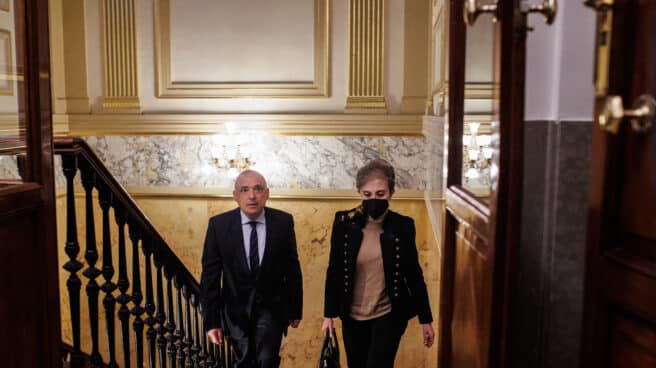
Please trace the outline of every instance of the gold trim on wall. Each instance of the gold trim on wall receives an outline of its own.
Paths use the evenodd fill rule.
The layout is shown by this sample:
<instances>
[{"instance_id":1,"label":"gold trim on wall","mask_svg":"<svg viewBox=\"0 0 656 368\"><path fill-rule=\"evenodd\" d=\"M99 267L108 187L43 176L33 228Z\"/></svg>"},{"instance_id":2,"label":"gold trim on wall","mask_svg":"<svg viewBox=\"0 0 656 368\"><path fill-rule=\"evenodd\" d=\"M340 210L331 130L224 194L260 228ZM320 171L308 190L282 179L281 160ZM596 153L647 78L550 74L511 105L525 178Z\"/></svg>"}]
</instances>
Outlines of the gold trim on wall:
<instances>
[{"instance_id":1,"label":"gold trim on wall","mask_svg":"<svg viewBox=\"0 0 656 368\"><path fill-rule=\"evenodd\" d=\"M448 35L447 21L448 13L446 9L448 5L444 4L436 10L434 6L438 5L434 1L433 8L433 17L430 42L430 69L429 84L432 91L428 98L427 107L427 111L432 114L434 110L438 116L443 116L446 111L446 102L448 82L446 75L447 60L448 50L447 51L448 42L447 33ZM438 47L440 51L439 69L436 77L435 72L435 51ZM434 104L434 97L437 96L437 101L438 105L436 110ZM435 40L439 34L439 41Z\"/></svg>"},{"instance_id":2,"label":"gold trim on wall","mask_svg":"<svg viewBox=\"0 0 656 368\"><path fill-rule=\"evenodd\" d=\"M190 187L177 188L173 187L126 187L127 191L135 198L233 198L232 188L212 188ZM355 189L302 189L277 188L270 188L270 198L281 199L306 199L310 200L323 199L359 199L360 197ZM410 190L400 189L393 195L393 200L425 200L425 195L423 190Z\"/></svg>"},{"instance_id":3,"label":"gold trim on wall","mask_svg":"<svg viewBox=\"0 0 656 368\"><path fill-rule=\"evenodd\" d=\"M232 198L232 188L212 188L190 187L126 187L127 192L135 199L144 198L164 198L173 199L192 198L201 199L224 198ZM271 193L270 198L279 199L300 199L315 200L319 199L334 200L357 200L360 198L355 189L294 189L270 188ZM428 192L420 190L414 190L398 189L393 197L393 200L406 201L420 201L429 198L437 199ZM64 197L66 193L64 188L60 188L56 190L56 198ZM80 190L76 190L75 197L85 197L84 192ZM97 195L94 191L94 196Z\"/></svg>"},{"instance_id":4,"label":"gold trim on wall","mask_svg":"<svg viewBox=\"0 0 656 368\"><path fill-rule=\"evenodd\" d=\"M0 29L0 41L4 41L5 44L4 49L5 55L4 64L4 69L0 70L0 81L7 83L6 87L0 88L0 95L5 96L14 96L14 81L18 78L14 73L13 57L12 52L12 41L11 32L6 29Z\"/></svg>"},{"instance_id":5,"label":"gold trim on wall","mask_svg":"<svg viewBox=\"0 0 656 368\"><path fill-rule=\"evenodd\" d=\"M105 112L119 112L139 111L140 107L138 86L135 5L133 0L103 0L103 16L104 30L103 34L104 48L104 71L105 83L104 98L102 106Z\"/></svg>"},{"instance_id":6,"label":"gold trim on wall","mask_svg":"<svg viewBox=\"0 0 656 368\"><path fill-rule=\"evenodd\" d=\"M424 113L428 92L430 89L426 81L429 77L429 69L433 67L431 62L430 47L426 47L430 42L430 35L429 31L431 22L431 0L406 0L404 12L404 45L403 68L403 95L401 101L401 113Z\"/></svg>"},{"instance_id":7,"label":"gold trim on wall","mask_svg":"<svg viewBox=\"0 0 656 368\"><path fill-rule=\"evenodd\" d=\"M422 131L424 136L428 138L435 139L443 139L444 135L444 126L446 122L446 118L442 116L432 115L424 115L422 121Z\"/></svg>"},{"instance_id":8,"label":"gold trim on wall","mask_svg":"<svg viewBox=\"0 0 656 368\"><path fill-rule=\"evenodd\" d=\"M347 112L368 112L387 113L384 77L385 72L384 63L384 29L385 17L384 0L349 0L349 69L348 94L345 107Z\"/></svg>"},{"instance_id":9,"label":"gold trim on wall","mask_svg":"<svg viewBox=\"0 0 656 368\"><path fill-rule=\"evenodd\" d=\"M0 154L5 155L21 154L26 152L26 144L25 146L27 132L26 128L19 120L19 115L15 113L0 113Z\"/></svg>"},{"instance_id":10,"label":"gold trim on wall","mask_svg":"<svg viewBox=\"0 0 656 368\"><path fill-rule=\"evenodd\" d=\"M17 113L0 113L0 135L6 136L9 135L14 135L18 134L19 130L21 131L25 131L24 127L19 129L19 123L20 125L19 117Z\"/></svg>"},{"instance_id":11,"label":"gold trim on wall","mask_svg":"<svg viewBox=\"0 0 656 368\"><path fill-rule=\"evenodd\" d=\"M438 245L442 243L444 228L445 201L443 196L429 191L425 191L424 194L425 203L434 237ZM437 247L438 254L441 258L442 252L441 247Z\"/></svg>"},{"instance_id":12,"label":"gold trim on wall","mask_svg":"<svg viewBox=\"0 0 656 368\"><path fill-rule=\"evenodd\" d=\"M53 113L88 113L90 109L87 87L87 70L86 27L85 17L87 5L85 0L49 0L51 87Z\"/></svg>"},{"instance_id":13,"label":"gold trim on wall","mask_svg":"<svg viewBox=\"0 0 656 368\"><path fill-rule=\"evenodd\" d=\"M465 101L470 100L487 100L491 101L494 100L495 93L498 93L498 86L495 92L495 86L491 83L466 83L465 88L464 97ZM440 112L439 116L443 116L446 111L446 104L448 93L448 81L444 80L436 86L432 93L433 96L437 96L437 99L440 106Z\"/></svg>"},{"instance_id":14,"label":"gold trim on wall","mask_svg":"<svg viewBox=\"0 0 656 368\"><path fill-rule=\"evenodd\" d=\"M466 100L493 100L495 92L495 87L493 83L483 82L470 82L465 84L465 96L464 94Z\"/></svg>"},{"instance_id":15,"label":"gold trim on wall","mask_svg":"<svg viewBox=\"0 0 656 368\"><path fill-rule=\"evenodd\" d=\"M52 117L55 129L59 134L67 132L71 135L152 135L181 134L218 134L260 132L281 135L376 136L422 136L422 115L380 115L338 114L79 114L61 115L57 114Z\"/></svg>"},{"instance_id":16,"label":"gold trim on wall","mask_svg":"<svg viewBox=\"0 0 656 368\"><path fill-rule=\"evenodd\" d=\"M269 82L265 81L257 82L223 82L217 81L195 82L176 81L172 80L171 61L171 25L170 0L155 0L155 48L156 80L156 95L160 98L283 98L330 97L330 40L331 36L330 23L330 6L331 0L314 0L314 80L306 82Z\"/></svg>"}]
</instances>

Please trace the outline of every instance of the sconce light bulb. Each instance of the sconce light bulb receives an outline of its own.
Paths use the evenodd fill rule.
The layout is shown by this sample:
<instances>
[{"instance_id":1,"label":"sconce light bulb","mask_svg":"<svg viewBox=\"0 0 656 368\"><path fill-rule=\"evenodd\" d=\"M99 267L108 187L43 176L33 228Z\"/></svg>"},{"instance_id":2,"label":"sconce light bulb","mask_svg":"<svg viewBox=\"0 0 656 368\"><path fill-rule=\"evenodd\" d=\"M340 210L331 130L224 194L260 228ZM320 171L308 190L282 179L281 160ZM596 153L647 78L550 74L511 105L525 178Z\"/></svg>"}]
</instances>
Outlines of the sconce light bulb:
<instances>
[{"instance_id":1,"label":"sconce light bulb","mask_svg":"<svg viewBox=\"0 0 656 368\"><path fill-rule=\"evenodd\" d=\"M489 160L490 159L492 158L493 152L492 148L486 147L484 147L483 150L483 154L485 158Z\"/></svg>"},{"instance_id":2,"label":"sconce light bulb","mask_svg":"<svg viewBox=\"0 0 656 368\"><path fill-rule=\"evenodd\" d=\"M466 171L465 176L470 179L474 179L479 177L479 173L476 169L472 168L470 168Z\"/></svg>"},{"instance_id":3,"label":"sconce light bulb","mask_svg":"<svg viewBox=\"0 0 656 368\"><path fill-rule=\"evenodd\" d=\"M491 142L491 136L489 135L480 135L476 138L478 138L478 143L482 146L489 146Z\"/></svg>"},{"instance_id":4,"label":"sconce light bulb","mask_svg":"<svg viewBox=\"0 0 656 368\"><path fill-rule=\"evenodd\" d=\"M472 135L473 135L477 134L479 127L480 123L476 122L470 122L469 125L470 131Z\"/></svg>"},{"instance_id":5,"label":"sconce light bulb","mask_svg":"<svg viewBox=\"0 0 656 368\"><path fill-rule=\"evenodd\" d=\"M470 160L475 161L477 160L480 152L479 150L472 150L468 151L468 156Z\"/></svg>"}]
</instances>

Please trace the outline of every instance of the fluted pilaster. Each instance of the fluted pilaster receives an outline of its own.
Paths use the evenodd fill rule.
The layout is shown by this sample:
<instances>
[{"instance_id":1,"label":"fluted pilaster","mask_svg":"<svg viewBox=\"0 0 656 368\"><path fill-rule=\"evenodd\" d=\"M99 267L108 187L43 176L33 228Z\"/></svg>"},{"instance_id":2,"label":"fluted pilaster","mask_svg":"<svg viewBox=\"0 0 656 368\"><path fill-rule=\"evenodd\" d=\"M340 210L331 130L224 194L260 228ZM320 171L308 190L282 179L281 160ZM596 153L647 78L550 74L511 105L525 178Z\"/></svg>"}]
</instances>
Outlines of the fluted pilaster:
<instances>
[{"instance_id":1,"label":"fluted pilaster","mask_svg":"<svg viewBox=\"0 0 656 368\"><path fill-rule=\"evenodd\" d=\"M347 112L386 112L386 108L384 84L384 23L385 16L384 7L384 0L349 0L349 84L346 105Z\"/></svg>"},{"instance_id":2,"label":"fluted pilaster","mask_svg":"<svg viewBox=\"0 0 656 368\"><path fill-rule=\"evenodd\" d=\"M134 0L103 0L103 9L104 31L103 37L104 43L104 69L105 85L103 107L106 112L133 112L140 109L138 86L136 34L135 7Z\"/></svg>"}]
</instances>

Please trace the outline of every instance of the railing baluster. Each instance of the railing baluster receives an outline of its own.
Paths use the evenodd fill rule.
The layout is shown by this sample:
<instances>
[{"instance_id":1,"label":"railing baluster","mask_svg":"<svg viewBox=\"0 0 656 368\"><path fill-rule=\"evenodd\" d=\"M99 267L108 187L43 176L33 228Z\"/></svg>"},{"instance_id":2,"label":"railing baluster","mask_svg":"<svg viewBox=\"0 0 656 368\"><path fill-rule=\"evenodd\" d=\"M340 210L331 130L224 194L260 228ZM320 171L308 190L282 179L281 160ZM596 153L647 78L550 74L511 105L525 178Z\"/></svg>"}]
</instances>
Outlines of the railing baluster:
<instances>
[{"instance_id":1,"label":"railing baluster","mask_svg":"<svg viewBox=\"0 0 656 368\"><path fill-rule=\"evenodd\" d=\"M224 352L224 356L222 358L223 363L224 361L224 366L232 366L233 356L233 351L231 347L228 343L228 339L224 336L223 345L222 343L222 348Z\"/></svg>"},{"instance_id":2,"label":"railing baluster","mask_svg":"<svg viewBox=\"0 0 656 368\"><path fill-rule=\"evenodd\" d=\"M112 195L109 189L104 182L100 181L97 184L99 200L99 204L102 211L102 227L103 261L102 271L104 282L101 288L105 295L103 299L103 304L105 311L105 318L107 330L107 334L109 361L109 368L117 368L115 342L115 322L114 313L116 301L111 293L118 287L111 281L115 271L113 265L111 246L111 240L109 212L112 199Z\"/></svg>"},{"instance_id":3,"label":"railing baluster","mask_svg":"<svg viewBox=\"0 0 656 368\"><path fill-rule=\"evenodd\" d=\"M163 264L160 258L160 253L156 251L157 247L154 247L154 259L157 275L157 309L155 318L158 323L157 332L158 337L157 340L157 346L159 354L159 358L160 368L166 368L166 353L167 343L166 334L167 330L166 325L166 320L163 285L163 269L162 271Z\"/></svg>"},{"instance_id":4,"label":"railing baluster","mask_svg":"<svg viewBox=\"0 0 656 368\"><path fill-rule=\"evenodd\" d=\"M217 349L215 350L216 354L215 358L217 362L217 366L222 368L226 365L225 364L224 354L225 340L224 343L217 346Z\"/></svg>"},{"instance_id":5,"label":"railing baluster","mask_svg":"<svg viewBox=\"0 0 656 368\"><path fill-rule=\"evenodd\" d=\"M191 316L190 300L191 296L187 285L183 285L182 291L185 302L185 315L184 328L185 332L184 341L184 352L185 368L193 368L192 353L192 349L191 351L192 343Z\"/></svg>"},{"instance_id":6,"label":"railing baluster","mask_svg":"<svg viewBox=\"0 0 656 368\"><path fill-rule=\"evenodd\" d=\"M155 310L153 287L152 273L151 258L153 250L152 237L146 235L142 240L142 247L145 259L146 295L145 311L147 315L145 322L148 326L148 329L146 333L148 345L148 364L149 368L155 368L156 364L156 349L155 347L157 332L154 326L156 320L154 316Z\"/></svg>"},{"instance_id":7,"label":"railing baluster","mask_svg":"<svg viewBox=\"0 0 656 368\"><path fill-rule=\"evenodd\" d=\"M198 306L198 299L196 294L191 294L191 302L193 309L193 328L194 332L193 337L193 344L190 348L193 362L193 368L199 368L200 360L201 360L200 353L201 350L199 345L200 343L199 329Z\"/></svg>"},{"instance_id":8,"label":"railing baluster","mask_svg":"<svg viewBox=\"0 0 656 368\"><path fill-rule=\"evenodd\" d=\"M219 358L221 362L221 367L225 367L228 363L227 363L229 359L229 350L228 346L226 342L225 335L224 338L223 342L220 346L220 353Z\"/></svg>"},{"instance_id":9,"label":"railing baluster","mask_svg":"<svg viewBox=\"0 0 656 368\"><path fill-rule=\"evenodd\" d=\"M171 368L176 368L176 343L177 337L175 333L176 327L174 318L173 303L173 290L172 279L173 275L170 267L165 267L165 274L167 281L167 317L166 328L168 333L167 338L167 351L169 360L169 364Z\"/></svg>"},{"instance_id":10,"label":"railing baluster","mask_svg":"<svg viewBox=\"0 0 656 368\"><path fill-rule=\"evenodd\" d=\"M127 275L127 266L125 234L125 227L127 220L126 211L119 203L113 203L115 215L115 219L118 226L119 248L119 275L117 284L120 294L116 299L121 306L118 313L121 326L121 333L124 363L123 368L129 368L130 364L129 321L130 312L127 306L131 298L127 293L130 284Z\"/></svg>"},{"instance_id":11,"label":"railing baluster","mask_svg":"<svg viewBox=\"0 0 656 368\"><path fill-rule=\"evenodd\" d=\"M176 329L175 333L177 341L176 343L177 353L177 357L178 365L180 368L184 367L184 330L182 308L182 288L181 281L177 275L174 279L177 296L176 321Z\"/></svg>"},{"instance_id":12,"label":"railing baluster","mask_svg":"<svg viewBox=\"0 0 656 368\"><path fill-rule=\"evenodd\" d=\"M225 357L224 353L225 343L225 335L224 337L224 342L221 344L217 346L216 353L217 366L223 368L225 365Z\"/></svg>"},{"instance_id":13,"label":"railing baluster","mask_svg":"<svg viewBox=\"0 0 656 368\"><path fill-rule=\"evenodd\" d=\"M200 322L201 344L201 350L199 354L200 366L201 368L205 368L209 367L207 363L208 354L207 347L207 335L205 329L204 323L202 318L200 318ZM199 311L202 315L203 308L202 304L198 303Z\"/></svg>"},{"instance_id":14,"label":"railing baluster","mask_svg":"<svg viewBox=\"0 0 656 368\"><path fill-rule=\"evenodd\" d=\"M69 295L73 340L73 350L71 353L70 367L75 368L82 367L84 363L84 359L81 353L80 324L80 297L81 281L76 273L84 266L76 258L80 250L77 237L77 228L75 208L74 187L74 180L77 170L77 154L67 154L62 156L62 164L63 170L66 180L66 207L67 219L66 223L67 233L65 251L69 259L64 265L63 268L70 273L67 282L67 286Z\"/></svg>"},{"instance_id":15,"label":"railing baluster","mask_svg":"<svg viewBox=\"0 0 656 368\"><path fill-rule=\"evenodd\" d=\"M102 364L102 358L99 351L98 340L98 328L99 322L98 303L99 287L96 281L101 272L95 265L98 259L98 253L96 243L94 214L93 203L93 190L95 185L96 177L95 173L92 168L86 160L80 160L79 163L83 188L85 189L86 229L86 247L85 258L89 267L82 274L89 279L86 289L88 300L92 344L91 361L92 365L97 366Z\"/></svg>"},{"instance_id":16,"label":"railing baluster","mask_svg":"<svg viewBox=\"0 0 656 368\"><path fill-rule=\"evenodd\" d=\"M216 346L210 340L208 343L208 347L206 363L206 367L210 368L214 368L216 366L217 362L215 358L215 350Z\"/></svg>"},{"instance_id":17,"label":"railing baluster","mask_svg":"<svg viewBox=\"0 0 656 368\"><path fill-rule=\"evenodd\" d=\"M131 299L134 305L130 313L134 316L133 327L135 333L136 351L136 366L139 368L143 368L143 337L144 323L141 317L145 310L141 305L141 302L143 298L141 287L141 277L139 255L139 242L141 239L141 233L138 225L134 222L129 222L129 235L133 245L132 260L132 297Z\"/></svg>"}]
</instances>

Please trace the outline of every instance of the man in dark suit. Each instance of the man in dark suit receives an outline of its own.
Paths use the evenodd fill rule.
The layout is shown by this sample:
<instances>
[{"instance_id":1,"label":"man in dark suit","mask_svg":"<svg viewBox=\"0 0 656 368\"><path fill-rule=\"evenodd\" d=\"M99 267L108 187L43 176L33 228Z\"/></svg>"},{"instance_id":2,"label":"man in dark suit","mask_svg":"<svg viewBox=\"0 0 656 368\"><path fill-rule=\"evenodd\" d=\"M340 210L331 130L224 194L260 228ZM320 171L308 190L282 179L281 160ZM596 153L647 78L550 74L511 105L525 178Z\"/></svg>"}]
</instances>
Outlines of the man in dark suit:
<instances>
[{"instance_id":1,"label":"man in dark suit","mask_svg":"<svg viewBox=\"0 0 656 368\"><path fill-rule=\"evenodd\" d=\"M248 170L241 173L236 179L233 197L240 207L213 217L209 221L202 259L201 296L204 323L210 340L215 344L221 344L225 335L233 346L236 357L235 368L279 368L280 360L279 353L282 336L289 326L297 328L302 317L302 276L298 257L292 216L286 212L266 207L269 191L264 177L256 171Z\"/></svg>"}]
</instances>

